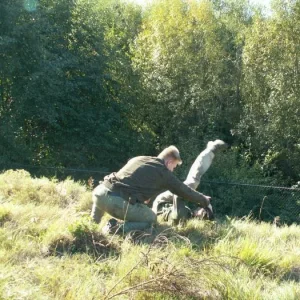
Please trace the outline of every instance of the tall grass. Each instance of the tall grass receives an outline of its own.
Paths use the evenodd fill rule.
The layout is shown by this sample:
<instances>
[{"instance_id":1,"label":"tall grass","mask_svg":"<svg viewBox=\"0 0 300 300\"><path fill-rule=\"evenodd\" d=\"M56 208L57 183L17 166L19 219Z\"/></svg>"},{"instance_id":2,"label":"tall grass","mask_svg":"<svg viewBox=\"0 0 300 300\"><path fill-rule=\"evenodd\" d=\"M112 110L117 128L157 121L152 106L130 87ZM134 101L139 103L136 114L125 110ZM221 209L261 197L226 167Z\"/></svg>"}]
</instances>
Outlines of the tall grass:
<instances>
[{"instance_id":1,"label":"tall grass","mask_svg":"<svg viewBox=\"0 0 300 300\"><path fill-rule=\"evenodd\" d=\"M60 182L55 179L39 178L32 178L29 173L21 170L0 173L0 299L250 299L300 299L300 227L296 225L277 227L267 223L259 223L249 218L241 220L228 218L222 221L211 222L207 221L191 220L184 226L173 227L160 221L152 234L136 232L121 236L102 236L101 229L107 216L100 225L93 224L89 217L91 205L91 191L81 183L69 179Z\"/></svg>"}]
</instances>

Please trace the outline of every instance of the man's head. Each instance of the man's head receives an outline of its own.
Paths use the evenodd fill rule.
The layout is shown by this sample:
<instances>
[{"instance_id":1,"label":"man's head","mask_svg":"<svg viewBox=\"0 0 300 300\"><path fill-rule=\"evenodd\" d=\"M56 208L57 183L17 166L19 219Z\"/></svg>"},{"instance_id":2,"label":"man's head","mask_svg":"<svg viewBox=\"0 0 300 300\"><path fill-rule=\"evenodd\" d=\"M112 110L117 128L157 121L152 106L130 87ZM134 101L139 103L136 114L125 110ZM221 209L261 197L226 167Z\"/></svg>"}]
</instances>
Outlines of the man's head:
<instances>
[{"instance_id":1,"label":"man's head","mask_svg":"<svg viewBox=\"0 0 300 300\"><path fill-rule=\"evenodd\" d=\"M209 141L206 148L211 150L211 151L215 153L226 149L228 148L228 144L227 144L223 141L218 139L214 141Z\"/></svg>"},{"instance_id":2,"label":"man's head","mask_svg":"<svg viewBox=\"0 0 300 300\"><path fill-rule=\"evenodd\" d=\"M164 160L165 165L172 173L174 169L175 169L177 165L181 165L182 163L182 161L180 157L179 151L176 147L172 145L164 149L157 157L163 160Z\"/></svg>"}]
</instances>

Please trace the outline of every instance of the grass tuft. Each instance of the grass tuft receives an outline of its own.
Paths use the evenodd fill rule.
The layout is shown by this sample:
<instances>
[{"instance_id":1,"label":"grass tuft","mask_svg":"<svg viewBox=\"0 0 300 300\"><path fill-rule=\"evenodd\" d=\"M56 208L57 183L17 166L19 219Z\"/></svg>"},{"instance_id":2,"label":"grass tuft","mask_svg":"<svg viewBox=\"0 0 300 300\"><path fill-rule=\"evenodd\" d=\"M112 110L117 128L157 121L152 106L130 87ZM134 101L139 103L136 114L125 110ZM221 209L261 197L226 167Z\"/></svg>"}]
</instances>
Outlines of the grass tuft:
<instances>
[{"instance_id":1,"label":"grass tuft","mask_svg":"<svg viewBox=\"0 0 300 300\"><path fill-rule=\"evenodd\" d=\"M12 217L12 213L11 212L8 208L4 207L0 207L0 226L3 226L5 222L10 221Z\"/></svg>"},{"instance_id":2,"label":"grass tuft","mask_svg":"<svg viewBox=\"0 0 300 300\"><path fill-rule=\"evenodd\" d=\"M99 233L98 226L91 222L90 217L81 217L81 218L69 224L63 229L58 227L58 223L51 226L47 232L43 241L44 247L43 252L48 255L56 255L60 256L65 255L72 255L78 253L86 253L95 258L103 257L117 253L117 245L109 242L106 237Z\"/></svg>"}]
</instances>

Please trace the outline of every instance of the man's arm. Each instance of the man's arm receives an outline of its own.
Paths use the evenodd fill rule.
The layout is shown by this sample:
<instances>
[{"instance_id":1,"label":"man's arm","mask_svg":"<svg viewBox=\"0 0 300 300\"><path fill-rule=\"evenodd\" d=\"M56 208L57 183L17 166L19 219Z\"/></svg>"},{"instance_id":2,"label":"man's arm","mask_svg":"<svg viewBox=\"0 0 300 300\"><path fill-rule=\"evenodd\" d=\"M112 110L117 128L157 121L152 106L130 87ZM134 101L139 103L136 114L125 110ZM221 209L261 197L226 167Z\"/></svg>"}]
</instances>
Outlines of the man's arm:
<instances>
[{"instance_id":1,"label":"man's arm","mask_svg":"<svg viewBox=\"0 0 300 300\"><path fill-rule=\"evenodd\" d=\"M172 193L194 203L199 204L203 207L207 207L210 203L210 197L196 191L191 188L183 183L178 179L169 171L165 173L165 179L166 189L170 190Z\"/></svg>"}]
</instances>

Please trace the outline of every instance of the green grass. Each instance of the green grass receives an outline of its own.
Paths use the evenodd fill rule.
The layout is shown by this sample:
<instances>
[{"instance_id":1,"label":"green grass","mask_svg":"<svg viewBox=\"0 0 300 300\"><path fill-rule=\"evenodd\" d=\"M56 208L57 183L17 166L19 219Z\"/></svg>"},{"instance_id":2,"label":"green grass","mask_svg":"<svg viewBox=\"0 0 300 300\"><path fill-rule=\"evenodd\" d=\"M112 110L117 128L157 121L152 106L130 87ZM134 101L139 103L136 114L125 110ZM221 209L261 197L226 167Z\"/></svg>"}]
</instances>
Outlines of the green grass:
<instances>
[{"instance_id":1,"label":"green grass","mask_svg":"<svg viewBox=\"0 0 300 300\"><path fill-rule=\"evenodd\" d=\"M32 178L29 173L21 170L0 173L0 299L188 299L300 299L300 226L296 225L277 227L267 223L259 223L249 218L218 220L214 222L191 220L184 226L172 227L160 221L152 235L103 236L100 229L109 217L107 214L100 225L95 225L89 218L91 206L91 192L83 183L75 182L70 179L60 182L55 179L39 178Z\"/></svg>"}]
</instances>

